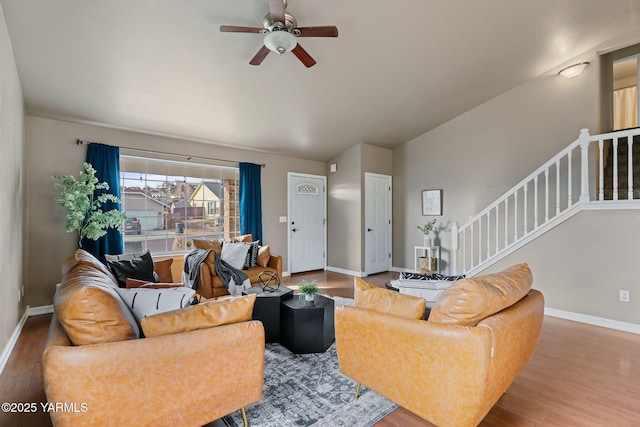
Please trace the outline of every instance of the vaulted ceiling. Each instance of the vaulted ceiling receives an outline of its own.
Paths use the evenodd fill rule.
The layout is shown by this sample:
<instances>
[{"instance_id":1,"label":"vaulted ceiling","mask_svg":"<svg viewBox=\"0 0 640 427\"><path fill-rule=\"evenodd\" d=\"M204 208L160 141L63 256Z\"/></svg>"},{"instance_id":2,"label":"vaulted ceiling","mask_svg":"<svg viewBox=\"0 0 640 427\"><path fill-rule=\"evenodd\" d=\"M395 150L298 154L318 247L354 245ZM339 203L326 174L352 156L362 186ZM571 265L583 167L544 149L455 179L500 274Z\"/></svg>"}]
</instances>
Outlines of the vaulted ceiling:
<instances>
[{"instance_id":1,"label":"vaulted ceiling","mask_svg":"<svg viewBox=\"0 0 640 427\"><path fill-rule=\"evenodd\" d=\"M339 38L299 38L299 42L318 62L313 68L306 68L290 53L281 56L271 53L259 67L248 63L262 45L262 34L219 33L220 24L259 26L269 9L268 0L0 0L9 32L28 111L30 115L161 134L324 161L361 142L392 149L519 84L548 71L636 25L640 16L640 0L404 0L395 2L379 0L289 0L287 11L297 18L299 26L335 25L339 28Z\"/></svg>"}]
</instances>

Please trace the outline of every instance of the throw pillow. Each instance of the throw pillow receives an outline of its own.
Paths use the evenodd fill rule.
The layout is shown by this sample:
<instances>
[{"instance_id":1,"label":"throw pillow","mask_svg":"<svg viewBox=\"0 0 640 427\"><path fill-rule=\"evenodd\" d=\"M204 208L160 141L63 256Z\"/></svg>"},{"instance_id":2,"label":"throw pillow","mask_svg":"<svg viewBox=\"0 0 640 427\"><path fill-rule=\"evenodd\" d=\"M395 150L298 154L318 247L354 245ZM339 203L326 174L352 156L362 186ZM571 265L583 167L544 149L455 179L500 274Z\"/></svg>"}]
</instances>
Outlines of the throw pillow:
<instances>
[{"instance_id":1,"label":"throw pillow","mask_svg":"<svg viewBox=\"0 0 640 427\"><path fill-rule=\"evenodd\" d=\"M142 280L127 278L126 281L126 288L130 289L133 288L143 288L155 289L172 288L184 286L182 283L163 283L147 282Z\"/></svg>"},{"instance_id":2,"label":"throw pillow","mask_svg":"<svg viewBox=\"0 0 640 427\"><path fill-rule=\"evenodd\" d=\"M437 281L454 281L462 279L466 277L465 275L454 276L450 276L444 275L437 273L426 274L407 272L401 272L400 277L401 280L414 280Z\"/></svg>"},{"instance_id":3,"label":"throw pillow","mask_svg":"<svg viewBox=\"0 0 640 427\"><path fill-rule=\"evenodd\" d=\"M157 281L163 283L172 283L173 281L172 271L171 267L173 263L173 258L169 258L165 260L155 261L153 262L154 272L158 275Z\"/></svg>"},{"instance_id":4,"label":"throw pillow","mask_svg":"<svg viewBox=\"0 0 640 427\"><path fill-rule=\"evenodd\" d=\"M239 270L243 268L250 245L246 245L245 243L239 243L225 242L223 245L221 255L221 259L226 262L233 267Z\"/></svg>"},{"instance_id":5,"label":"throw pillow","mask_svg":"<svg viewBox=\"0 0 640 427\"><path fill-rule=\"evenodd\" d=\"M137 288L129 289L117 288L116 290L122 299L132 312L137 321L147 316L166 312L186 307L190 305L196 290L182 286L168 289L159 289Z\"/></svg>"},{"instance_id":6,"label":"throw pillow","mask_svg":"<svg viewBox=\"0 0 640 427\"><path fill-rule=\"evenodd\" d=\"M146 337L150 337L190 331L251 320L252 313L256 298L256 293L232 299L206 302L192 306L182 310L145 317L141 321L142 330Z\"/></svg>"},{"instance_id":7,"label":"throw pillow","mask_svg":"<svg viewBox=\"0 0 640 427\"><path fill-rule=\"evenodd\" d=\"M429 321L449 323L465 326L475 326L487 317L496 313L514 304L525 296L531 288L532 282L532 274L527 264L517 264L499 273L459 280L455 282L446 290L442 294L429 315Z\"/></svg>"},{"instance_id":8,"label":"throw pillow","mask_svg":"<svg viewBox=\"0 0 640 427\"><path fill-rule=\"evenodd\" d=\"M249 250L248 250L243 269L246 269L257 266L257 258L259 247L259 240L251 243L244 243L250 246Z\"/></svg>"},{"instance_id":9,"label":"throw pillow","mask_svg":"<svg viewBox=\"0 0 640 427\"><path fill-rule=\"evenodd\" d=\"M155 282L153 260L148 250L147 252L138 257L128 260L108 261L109 266L116 277L120 286L121 287L125 287L127 278L133 278L150 282Z\"/></svg>"},{"instance_id":10,"label":"throw pillow","mask_svg":"<svg viewBox=\"0 0 640 427\"><path fill-rule=\"evenodd\" d=\"M356 277L354 280L354 286L355 306L357 307L414 319L423 319L425 311L426 301L422 298L402 294L386 289L382 289Z\"/></svg>"},{"instance_id":11,"label":"throw pillow","mask_svg":"<svg viewBox=\"0 0 640 427\"><path fill-rule=\"evenodd\" d=\"M269 245L267 245L259 247L256 261L258 266L265 268L266 268L271 258L270 249Z\"/></svg>"},{"instance_id":12,"label":"throw pillow","mask_svg":"<svg viewBox=\"0 0 640 427\"><path fill-rule=\"evenodd\" d=\"M252 234L245 234L247 235L242 235L235 237L231 239L232 242L236 242L251 243L253 240Z\"/></svg>"}]
</instances>

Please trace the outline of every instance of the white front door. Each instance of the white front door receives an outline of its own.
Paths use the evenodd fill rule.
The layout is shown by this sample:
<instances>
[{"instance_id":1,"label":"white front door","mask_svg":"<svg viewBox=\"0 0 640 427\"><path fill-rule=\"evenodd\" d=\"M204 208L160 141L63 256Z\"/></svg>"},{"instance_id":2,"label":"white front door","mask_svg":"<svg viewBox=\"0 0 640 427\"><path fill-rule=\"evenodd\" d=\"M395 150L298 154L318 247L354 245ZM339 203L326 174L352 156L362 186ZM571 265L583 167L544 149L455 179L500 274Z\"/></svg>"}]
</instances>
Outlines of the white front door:
<instances>
[{"instance_id":1,"label":"white front door","mask_svg":"<svg viewBox=\"0 0 640 427\"><path fill-rule=\"evenodd\" d=\"M391 247L392 225L391 217L392 205L391 176L368 173L365 173L365 266L366 275L391 270Z\"/></svg>"},{"instance_id":2,"label":"white front door","mask_svg":"<svg viewBox=\"0 0 640 427\"><path fill-rule=\"evenodd\" d=\"M325 253L326 239L325 226L326 206L325 187L326 177L289 173L289 204L288 225L289 247L289 273L295 273L321 269L325 269Z\"/></svg>"}]
</instances>

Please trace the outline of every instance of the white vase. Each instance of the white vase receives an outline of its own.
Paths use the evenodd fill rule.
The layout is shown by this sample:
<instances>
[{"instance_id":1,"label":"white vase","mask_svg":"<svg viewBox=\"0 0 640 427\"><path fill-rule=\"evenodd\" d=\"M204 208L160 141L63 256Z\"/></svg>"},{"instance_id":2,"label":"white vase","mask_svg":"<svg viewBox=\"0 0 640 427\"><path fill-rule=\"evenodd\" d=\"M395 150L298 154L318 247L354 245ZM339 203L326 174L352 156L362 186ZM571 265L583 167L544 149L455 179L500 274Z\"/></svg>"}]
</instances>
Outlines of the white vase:
<instances>
[{"instance_id":1,"label":"white vase","mask_svg":"<svg viewBox=\"0 0 640 427\"><path fill-rule=\"evenodd\" d=\"M423 246L426 247L431 247L431 238L427 235L424 236L424 241Z\"/></svg>"},{"instance_id":2,"label":"white vase","mask_svg":"<svg viewBox=\"0 0 640 427\"><path fill-rule=\"evenodd\" d=\"M314 294L305 294L305 300L311 302L315 301L314 300Z\"/></svg>"}]
</instances>

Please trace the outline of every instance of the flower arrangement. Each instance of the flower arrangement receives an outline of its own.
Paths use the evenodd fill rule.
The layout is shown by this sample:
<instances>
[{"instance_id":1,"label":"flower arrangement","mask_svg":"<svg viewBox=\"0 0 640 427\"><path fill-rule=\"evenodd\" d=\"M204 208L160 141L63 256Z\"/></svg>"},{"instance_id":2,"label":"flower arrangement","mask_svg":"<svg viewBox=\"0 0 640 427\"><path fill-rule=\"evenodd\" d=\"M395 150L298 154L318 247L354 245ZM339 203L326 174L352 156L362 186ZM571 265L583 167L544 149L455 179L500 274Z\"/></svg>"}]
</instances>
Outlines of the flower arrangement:
<instances>
[{"instance_id":1,"label":"flower arrangement","mask_svg":"<svg viewBox=\"0 0 640 427\"><path fill-rule=\"evenodd\" d=\"M101 189L109 190L109 185L105 182L99 183L95 175L96 170L87 162L83 163L84 171L80 171L78 180L73 175L65 176L51 176L56 182L53 186L60 192L61 198L53 199L55 203L66 208L68 212L66 220L66 232L78 231L79 247L83 238L96 240L105 235L108 228L114 228L122 232L124 222L126 215L115 208L104 213L101 208L107 202L120 203L119 198L112 194L104 194L94 197L94 191Z\"/></svg>"},{"instance_id":2,"label":"flower arrangement","mask_svg":"<svg viewBox=\"0 0 640 427\"><path fill-rule=\"evenodd\" d=\"M423 232L425 236L429 234L433 229L434 226L436 222L436 219L433 219L425 224L424 226L417 226L417 228Z\"/></svg>"}]
</instances>

